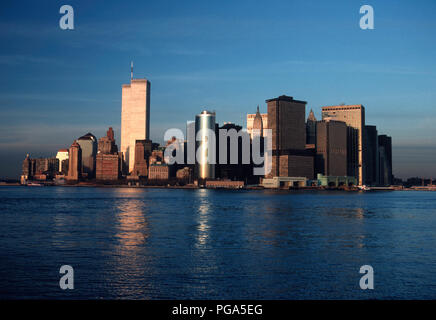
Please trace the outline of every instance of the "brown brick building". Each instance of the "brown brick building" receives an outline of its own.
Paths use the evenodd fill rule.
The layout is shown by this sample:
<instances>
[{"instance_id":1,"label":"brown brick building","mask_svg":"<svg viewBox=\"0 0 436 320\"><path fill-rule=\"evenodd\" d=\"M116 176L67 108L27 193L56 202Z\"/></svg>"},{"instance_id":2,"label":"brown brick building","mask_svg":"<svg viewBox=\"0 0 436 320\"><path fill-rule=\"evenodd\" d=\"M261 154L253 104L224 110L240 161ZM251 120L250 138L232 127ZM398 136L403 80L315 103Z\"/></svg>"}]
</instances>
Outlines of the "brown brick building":
<instances>
[{"instance_id":1,"label":"brown brick building","mask_svg":"<svg viewBox=\"0 0 436 320\"><path fill-rule=\"evenodd\" d=\"M272 168L271 173L266 176L267 178L276 177L290 177L288 176L305 177L312 180L314 174L314 165L313 154L309 151L305 149L306 143L306 133L305 110L307 102L293 99L293 97L283 95L277 98L266 100L268 111L268 123L267 128L272 130Z\"/></svg>"},{"instance_id":2,"label":"brown brick building","mask_svg":"<svg viewBox=\"0 0 436 320\"><path fill-rule=\"evenodd\" d=\"M121 172L122 157L115 143L113 128L109 128L106 136L99 139L98 144L98 152L96 158L96 179L110 181L117 180L120 178Z\"/></svg>"},{"instance_id":3,"label":"brown brick building","mask_svg":"<svg viewBox=\"0 0 436 320\"><path fill-rule=\"evenodd\" d=\"M148 172L149 158L152 152L152 140L136 140L135 147L135 154L134 167L131 173L133 176L142 177L148 177Z\"/></svg>"}]
</instances>

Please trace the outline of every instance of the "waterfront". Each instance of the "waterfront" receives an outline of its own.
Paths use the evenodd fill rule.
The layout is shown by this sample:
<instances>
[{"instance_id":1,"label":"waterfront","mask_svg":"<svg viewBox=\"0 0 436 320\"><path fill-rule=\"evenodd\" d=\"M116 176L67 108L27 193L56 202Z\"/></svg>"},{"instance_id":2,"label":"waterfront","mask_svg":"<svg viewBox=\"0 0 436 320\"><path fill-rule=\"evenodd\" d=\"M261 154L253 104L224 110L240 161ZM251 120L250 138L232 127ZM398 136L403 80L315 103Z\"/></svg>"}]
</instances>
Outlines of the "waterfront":
<instances>
[{"instance_id":1,"label":"waterfront","mask_svg":"<svg viewBox=\"0 0 436 320\"><path fill-rule=\"evenodd\" d=\"M430 299L436 298L436 193L405 191L362 193L353 192L287 191L234 191L197 189L81 188L50 187L44 188L0 187L0 298L52 298L97 299L101 298L160 299ZM73 265L75 272L75 289L63 291L59 287L59 267L65 264ZM359 286L359 267L367 264L374 268L375 289L362 291Z\"/></svg>"}]
</instances>

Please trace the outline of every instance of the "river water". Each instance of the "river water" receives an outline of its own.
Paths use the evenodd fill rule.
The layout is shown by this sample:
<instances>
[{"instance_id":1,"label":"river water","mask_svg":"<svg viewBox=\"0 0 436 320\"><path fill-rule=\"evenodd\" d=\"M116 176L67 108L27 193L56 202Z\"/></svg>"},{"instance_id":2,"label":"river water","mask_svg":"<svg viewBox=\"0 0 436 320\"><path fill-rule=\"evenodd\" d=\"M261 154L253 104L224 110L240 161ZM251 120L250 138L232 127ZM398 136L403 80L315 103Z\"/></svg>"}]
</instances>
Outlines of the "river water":
<instances>
[{"instance_id":1,"label":"river water","mask_svg":"<svg viewBox=\"0 0 436 320\"><path fill-rule=\"evenodd\" d=\"M252 191L116 188L72 187L0 187L0 299L47 299L181 299L436 299L436 192L399 191L385 192ZM62 290L59 286L61 265L71 265L74 270L74 290ZM362 265L371 265L374 271L374 289L362 290L358 284L362 275L359 271Z\"/></svg>"}]
</instances>

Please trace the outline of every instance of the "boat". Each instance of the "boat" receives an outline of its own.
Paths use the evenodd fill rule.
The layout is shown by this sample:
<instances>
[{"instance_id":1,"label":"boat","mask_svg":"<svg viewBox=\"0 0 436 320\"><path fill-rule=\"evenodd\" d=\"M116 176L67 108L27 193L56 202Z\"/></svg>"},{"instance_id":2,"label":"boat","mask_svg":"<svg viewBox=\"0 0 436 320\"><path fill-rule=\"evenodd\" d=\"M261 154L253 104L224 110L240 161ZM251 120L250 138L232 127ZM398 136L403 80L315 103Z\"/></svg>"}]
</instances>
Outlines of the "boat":
<instances>
[{"instance_id":1,"label":"boat","mask_svg":"<svg viewBox=\"0 0 436 320\"><path fill-rule=\"evenodd\" d=\"M371 188L365 185L361 186L358 186L359 190L364 191L371 191Z\"/></svg>"},{"instance_id":2,"label":"boat","mask_svg":"<svg viewBox=\"0 0 436 320\"><path fill-rule=\"evenodd\" d=\"M41 187L44 185L39 183L33 182L29 182L28 181L27 186L37 186Z\"/></svg>"}]
</instances>

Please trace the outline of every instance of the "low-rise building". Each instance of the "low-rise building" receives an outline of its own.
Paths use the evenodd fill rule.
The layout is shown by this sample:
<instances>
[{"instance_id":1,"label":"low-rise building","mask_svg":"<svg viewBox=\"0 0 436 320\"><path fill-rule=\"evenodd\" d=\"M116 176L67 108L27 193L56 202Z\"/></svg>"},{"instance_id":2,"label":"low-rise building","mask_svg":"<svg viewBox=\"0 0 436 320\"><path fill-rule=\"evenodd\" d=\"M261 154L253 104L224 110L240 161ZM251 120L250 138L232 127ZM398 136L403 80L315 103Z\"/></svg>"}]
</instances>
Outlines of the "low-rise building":
<instances>
[{"instance_id":1,"label":"low-rise building","mask_svg":"<svg viewBox=\"0 0 436 320\"><path fill-rule=\"evenodd\" d=\"M262 180L262 185L264 188L268 188L285 189L294 188L305 187L307 184L307 178L305 177L275 177L271 178L266 178Z\"/></svg>"},{"instance_id":2,"label":"low-rise building","mask_svg":"<svg viewBox=\"0 0 436 320\"><path fill-rule=\"evenodd\" d=\"M150 180L168 180L169 178L169 169L168 165L160 162L156 162L149 165L149 169L148 178Z\"/></svg>"}]
</instances>

